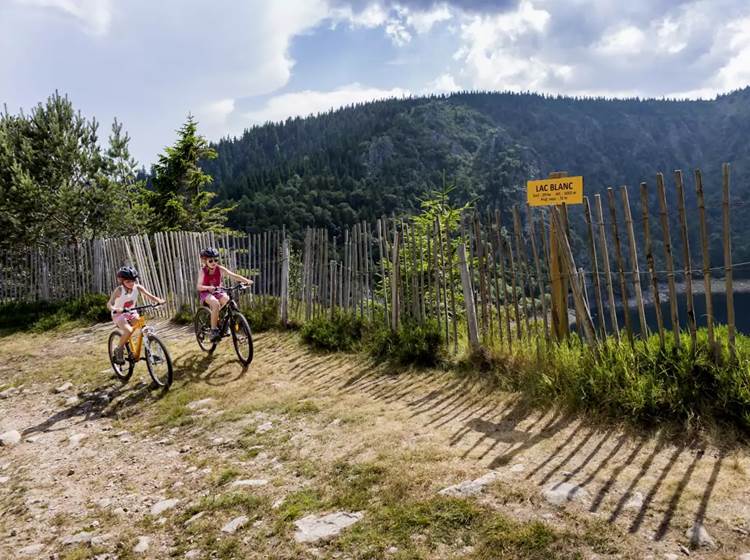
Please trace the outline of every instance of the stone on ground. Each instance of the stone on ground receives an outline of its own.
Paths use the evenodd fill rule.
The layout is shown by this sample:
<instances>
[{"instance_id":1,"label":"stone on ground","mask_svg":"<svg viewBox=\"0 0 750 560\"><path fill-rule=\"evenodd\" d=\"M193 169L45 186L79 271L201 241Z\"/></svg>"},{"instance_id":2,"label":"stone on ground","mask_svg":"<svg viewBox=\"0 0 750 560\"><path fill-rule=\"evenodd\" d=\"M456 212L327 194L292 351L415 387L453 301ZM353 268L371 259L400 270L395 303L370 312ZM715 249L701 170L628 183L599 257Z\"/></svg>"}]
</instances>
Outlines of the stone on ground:
<instances>
[{"instance_id":1,"label":"stone on ground","mask_svg":"<svg viewBox=\"0 0 750 560\"><path fill-rule=\"evenodd\" d=\"M188 560L195 560L201 557L201 550L199 549L192 549L188 551L185 554L184 558Z\"/></svg>"},{"instance_id":2,"label":"stone on ground","mask_svg":"<svg viewBox=\"0 0 750 560\"><path fill-rule=\"evenodd\" d=\"M94 533L83 531L67 537L62 540L62 544L70 545L71 544L87 543L91 543Z\"/></svg>"},{"instance_id":3,"label":"stone on ground","mask_svg":"<svg viewBox=\"0 0 750 560\"><path fill-rule=\"evenodd\" d=\"M0 434L0 443L4 446L13 446L18 444L21 440L21 434L16 430L11 430Z\"/></svg>"},{"instance_id":4,"label":"stone on ground","mask_svg":"<svg viewBox=\"0 0 750 560\"><path fill-rule=\"evenodd\" d=\"M482 492L484 488L496 480L498 476L498 474L494 472L490 472L474 480L464 481L460 483L443 489L439 491L440 495L459 497L463 497L476 495Z\"/></svg>"},{"instance_id":5,"label":"stone on ground","mask_svg":"<svg viewBox=\"0 0 750 560\"><path fill-rule=\"evenodd\" d=\"M88 435L84 433L77 433L79 434L74 434L69 436L69 447L75 447L79 446L82 441L88 437Z\"/></svg>"},{"instance_id":6,"label":"stone on ground","mask_svg":"<svg viewBox=\"0 0 750 560\"><path fill-rule=\"evenodd\" d=\"M297 529L294 536L295 540L300 543L309 543L333 537L337 535L344 529L356 523L361 520L363 516L362 512L337 512L319 517L314 515L309 515L295 522Z\"/></svg>"},{"instance_id":7,"label":"stone on ground","mask_svg":"<svg viewBox=\"0 0 750 560\"><path fill-rule=\"evenodd\" d=\"M550 486L543 491L543 497L550 503L558 506L563 504L568 501L574 501L578 502L590 499L590 495L587 490L575 484L565 482L561 482Z\"/></svg>"},{"instance_id":8,"label":"stone on ground","mask_svg":"<svg viewBox=\"0 0 750 560\"><path fill-rule=\"evenodd\" d=\"M151 541L150 537L146 536L139 536L137 544L133 547L133 552L138 553L145 553L148 549Z\"/></svg>"},{"instance_id":9,"label":"stone on ground","mask_svg":"<svg viewBox=\"0 0 750 560\"><path fill-rule=\"evenodd\" d=\"M210 407L215 403L215 399L211 398L201 399L202 400L193 401L187 404L187 408L191 410L197 410L204 409Z\"/></svg>"},{"instance_id":10,"label":"stone on ground","mask_svg":"<svg viewBox=\"0 0 750 560\"><path fill-rule=\"evenodd\" d=\"M204 511L200 511L202 512L197 513L190 518L185 523L186 526L191 524L203 517L207 513Z\"/></svg>"},{"instance_id":11,"label":"stone on ground","mask_svg":"<svg viewBox=\"0 0 750 560\"><path fill-rule=\"evenodd\" d=\"M67 382L60 386L55 389L55 393L62 393L71 389L73 386L71 382Z\"/></svg>"},{"instance_id":12,"label":"stone on ground","mask_svg":"<svg viewBox=\"0 0 750 560\"><path fill-rule=\"evenodd\" d=\"M151 515L158 515L167 510L172 508L176 506L179 501L178 499L166 499L158 502L153 505L150 511Z\"/></svg>"},{"instance_id":13,"label":"stone on ground","mask_svg":"<svg viewBox=\"0 0 750 560\"><path fill-rule=\"evenodd\" d=\"M242 515L233 519L223 526L221 530L223 532L231 534L235 533L236 531L246 524L248 520L247 516Z\"/></svg>"},{"instance_id":14,"label":"stone on ground","mask_svg":"<svg viewBox=\"0 0 750 560\"><path fill-rule=\"evenodd\" d=\"M273 428L273 424L269 421L259 425L256 429L256 433L257 433L261 434L269 431Z\"/></svg>"},{"instance_id":15,"label":"stone on ground","mask_svg":"<svg viewBox=\"0 0 750 560\"><path fill-rule=\"evenodd\" d=\"M744 553L740 555L739 554L738 560L750 560L750 553Z\"/></svg>"},{"instance_id":16,"label":"stone on ground","mask_svg":"<svg viewBox=\"0 0 750 560\"><path fill-rule=\"evenodd\" d=\"M18 550L18 554L22 556L28 556L37 557L41 552L44 548L44 544L38 543L37 544L33 544L25 547Z\"/></svg>"},{"instance_id":17,"label":"stone on ground","mask_svg":"<svg viewBox=\"0 0 750 560\"><path fill-rule=\"evenodd\" d=\"M690 544L695 547L706 547L713 548L717 545L704 526L700 523L696 523L686 531L685 536L690 540Z\"/></svg>"},{"instance_id":18,"label":"stone on ground","mask_svg":"<svg viewBox=\"0 0 750 560\"><path fill-rule=\"evenodd\" d=\"M624 506L625 509L634 510L638 510L642 509L644 502L644 495L640 492L634 492L630 498Z\"/></svg>"}]
</instances>

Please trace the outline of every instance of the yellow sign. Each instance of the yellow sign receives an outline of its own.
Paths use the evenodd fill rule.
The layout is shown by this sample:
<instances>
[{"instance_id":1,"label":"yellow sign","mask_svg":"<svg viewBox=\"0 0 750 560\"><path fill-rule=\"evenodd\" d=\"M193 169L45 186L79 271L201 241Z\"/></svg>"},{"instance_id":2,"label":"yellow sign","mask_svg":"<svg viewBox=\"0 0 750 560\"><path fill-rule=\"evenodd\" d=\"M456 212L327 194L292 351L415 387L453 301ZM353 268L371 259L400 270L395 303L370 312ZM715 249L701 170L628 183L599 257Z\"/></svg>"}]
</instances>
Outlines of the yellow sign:
<instances>
[{"instance_id":1,"label":"yellow sign","mask_svg":"<svg viewBox=\"0 0 750 560\"><path fill-rule=\"evenodd\" d=\"M582 204L583 200L583 176L576 176L574 177L565 177L561 178L527 181L527 201L530 206L558 205L563 203L570 204Z\"/></svg>"}]
</instances>

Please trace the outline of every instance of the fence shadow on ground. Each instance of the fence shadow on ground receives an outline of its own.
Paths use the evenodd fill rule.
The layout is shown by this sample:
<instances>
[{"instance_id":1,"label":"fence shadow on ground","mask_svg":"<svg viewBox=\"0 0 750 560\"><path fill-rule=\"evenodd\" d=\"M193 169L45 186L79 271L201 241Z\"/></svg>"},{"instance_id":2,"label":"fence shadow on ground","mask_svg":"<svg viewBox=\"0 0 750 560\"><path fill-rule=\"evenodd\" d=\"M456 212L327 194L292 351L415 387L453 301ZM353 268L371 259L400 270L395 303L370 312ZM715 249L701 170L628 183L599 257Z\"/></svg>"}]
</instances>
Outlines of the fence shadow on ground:
<instances>
[{"instance_id":1,"label":"fence shadow on ground","mask_svg":"<svg viewBox=\"0 0 750 560\"><path fill-rule=\"evenodd\" d=\"M458 450L463 458L471 459L488 468L508 472L507 465L523 465L525 469L516 476L545 490L570 482L588 493L585 509L634 533L648 534L658 542L686 526L704 521L719 480L725 454L719 453L711 465L706 458L706 448L681 440L665 430L648 434L632 433L619 426L586 423L580 417L557 410L542 412L535 410L520 396L492 390L479 378L437 374L418 370L396 371L386 365L369 362L362 367L352 365L350 360L339 355L308 355L296 353L279 359L296 380L308 383L325 392L363 393L374 400L409 410L411 418L427 429L450 428L447 444Z\"/></svg>"}]
</instances>

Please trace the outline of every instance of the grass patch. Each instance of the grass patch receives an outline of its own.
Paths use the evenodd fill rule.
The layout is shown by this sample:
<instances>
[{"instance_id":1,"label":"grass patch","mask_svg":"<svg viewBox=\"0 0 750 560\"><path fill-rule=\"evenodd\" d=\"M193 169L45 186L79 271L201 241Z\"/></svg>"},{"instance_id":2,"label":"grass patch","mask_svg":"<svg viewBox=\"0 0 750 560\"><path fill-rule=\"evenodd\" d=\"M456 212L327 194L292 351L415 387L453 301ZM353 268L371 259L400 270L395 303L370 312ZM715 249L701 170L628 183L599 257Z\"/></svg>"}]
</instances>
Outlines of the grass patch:
<instances>
[{"instance_id":1,"label":"grass patch","mask_svg":"<svg viewBox=\"0 0 750 560\"><path fill-rule=\"evenodd\" d=\"M315 349L327 351L351 351L358 347L364 333L365 324L362 319L351 313L338 311L331 316L320 316L304 324L301 329L302 340Z\"/></svg>"},{"instance_id":2,"label":"grass patch","mask_svg":"<svg viewBox=\"0 0 750 560\"><path fill-rule=\"evenodd\" d=\"M203 497L198 503L193 505L186 510L182 516L183 522L189 519L194 515L203 511L211 512L224 511L238 511L250 516L255 515L256 517L260 516L260 512L264 511L269 508L266 499L252 494L241 492L232 492L224 494Z\"/></svg>"},{"instance_id":3,"label":"grass patch","mask_svg":"<svg viewBox=\"0 0 750 560\"><path fill-rule=\"evenodd\" d=\"M324 502L319 492L314 489L304 489L288 495L278 510L278 517L284 521L293 521L301 517L306 514L316 512L324 509Z\"/></svg>"},{"instance_id":4,"label":"grass patch","mask_svg":"<svg viewBox=\"0 0 750 560\"><path fill-rule=\"evenodd\" d=\"M462 558L481 560L499 559L516 560L579 559L587 556L590 551L618 554L616 535L610 540L608 531L595 542L590 538L597 528L584 523L580 534L558 530L540 521L522 522L516 521L471 499L436 496L426 499L402 499L370 507L363 520L342 534L333 546L340 552L358 559L379 559L387 556L386 551L394 545L398 550L396 558L429 558L445 555L446 547Z\"/></svg>"},{"instance_id":5,"label":"grass patch","mask_svg":"<svg viewBox=\"0 0 750 560\"><path fill-rule=\"evenodd\" d=\"M267 296L259 296L254 299L252 304L247 306L242 306L242 313L247 319L252 331L256 333L264 332L280 327L280 317L279 310L280 302L279 298Z\"/></svg>"},{"instance_id":6,"label":"grass patch","mask_svg":"<svg viewBox=\"0 0 750 560\"><path fill-rule=\"evenodd\" d=\"M39 301L35 302L9 302L0 305L0 329L12 331L22 331L43 332L69 324L90 324L110 320L110 314L106 307L108 296L101 294L88 294L81 297L58 302Z\"/></svg>"},{"instance_id":7,"label":"grass patch","mask_svg":"<svg viewBox=\"0 0 750 560\"><path fill-rule=\"evenodd\" d=\"M171 323L172 322L179 325L193 325L194 314L190 306L186 304L182 304L175 314L171 319Z\"/></svg>"},{"instance_id":8,"label":"grass patch","mask_svg":"<svg viewBox=\"0 0 750 560\"><path fill-rule=\"evenodd\" d=\"M440 331L437 322L431 320L421 324L410 321L402 323L397 331L393 331L381 325L372 329L368 336L367 350L375 359L401 365L415 365L421 367L430 367L438 365L442 360L442 345Z\"/></svg>"},{"instance_id":9,"label":"grass patch","mask_svg":"<svg viewBox=\"0 0 750 560\"><path fill-rule=\"evenodd\" d=\"M459 365L466 369L483 369L492 373L493 379L502 389L521 392L531 404L546 407L558 404L571 411L580 411L619 421L624 420L639 426L653 427L667 421L689 429L699 429L715 423L746 435L750 434L750 338L737 335L737 359L731 359L726 342L726 328L716 327L717 340L722 341L717 348L709 348L706 329L699 330L695 350L691 349L689 339L684 337L682 347L676 348L669 336L664 349L660 348L658 334L637 342L632 348L626 340L619 343L610 337L593 351L575 336L562 344L552 344L545 349L543 340L536 339L516 341L511 352L506 349L483 352L482 356L466 356Z\"/></svg>"},{"instance_id":10,"label":"grass patch","mask_svg":"<svg viewBox=\"0 0 750 560\"><path fill-rule=\"evenodd\" d=\"M221 486L239 477L242 473L241 471L233 467L224 467L215 477L214 482L216 486Z\"/></svg>"}]
</instances>

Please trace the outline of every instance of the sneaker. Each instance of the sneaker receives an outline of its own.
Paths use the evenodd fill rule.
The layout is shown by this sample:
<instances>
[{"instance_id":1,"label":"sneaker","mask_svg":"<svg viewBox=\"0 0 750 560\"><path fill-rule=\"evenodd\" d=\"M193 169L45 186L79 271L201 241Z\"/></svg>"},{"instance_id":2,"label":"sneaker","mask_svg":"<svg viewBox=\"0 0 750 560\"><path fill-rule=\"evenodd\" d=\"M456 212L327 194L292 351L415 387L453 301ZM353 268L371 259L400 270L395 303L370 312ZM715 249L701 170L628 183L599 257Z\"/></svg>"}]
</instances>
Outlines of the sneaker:
<instances>
[{"instance_id":1,"label":"sneaker","mask_svg":"<svg viewBox=\"0 0 750 560\"><path fill-rule=\"evenodd\" d=\"M214 343L218 342L221 338L221 334L218 328L214 329L211 329L210 341Z\"/></svg>"},{"instance_id":2,"label":"sneaker","mask_svg":"<svg viewBox=\"0 0 750 560\"><path fill-rule=\"evenodd\" d=\"M123 356L124 352L123 353L123 349L124 348L117 346L113 352L113 360L115 364L120 365L124 365L125 361Z\"/></svg>"}]
</instances>

